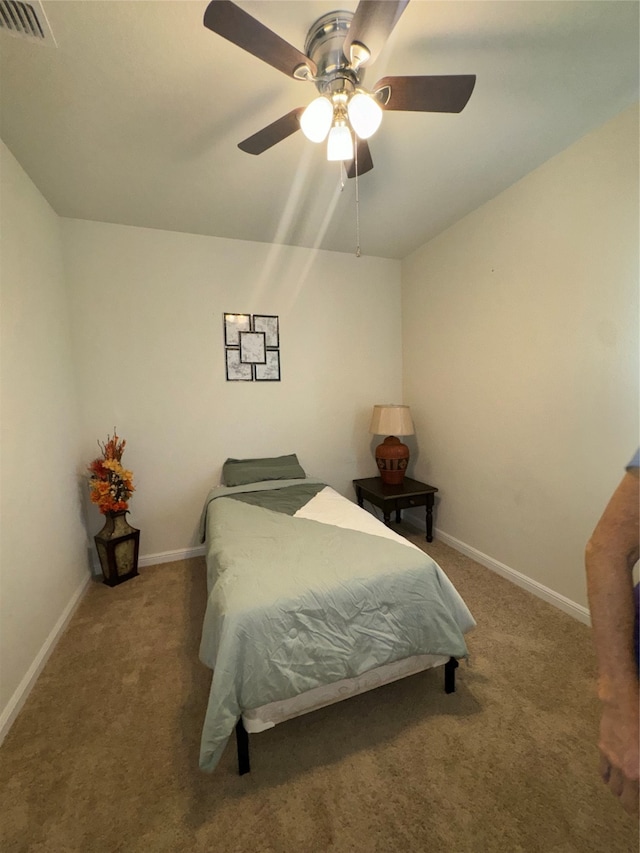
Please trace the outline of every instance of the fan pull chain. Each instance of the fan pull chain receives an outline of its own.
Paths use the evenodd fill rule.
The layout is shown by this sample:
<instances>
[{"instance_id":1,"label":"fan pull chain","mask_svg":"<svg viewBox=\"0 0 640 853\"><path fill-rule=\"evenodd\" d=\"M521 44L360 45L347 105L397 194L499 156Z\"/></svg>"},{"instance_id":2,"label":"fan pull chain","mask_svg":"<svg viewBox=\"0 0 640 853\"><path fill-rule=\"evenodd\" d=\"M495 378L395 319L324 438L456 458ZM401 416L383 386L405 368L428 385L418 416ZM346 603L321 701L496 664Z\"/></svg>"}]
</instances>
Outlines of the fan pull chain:
<instances>
[{"instance_id":1,"label":"fan pull chain","mask_svg":"<svg viewBox=\"0 0 640 853\"><path fill-rule=\"evenodd\" d=\"M356 210L356 257L361 257L360 236L359 200L359 191L358 156L358 149L356 143L355 150L355 188ZM345 161L340 161L340 192L344 192L345 184L346 168L344 162Z\"/></svg>"},{"instance_id":2,"label":"fan pull chain","mask_svg":"<svg viewBox=\"0 0 640 853\"><path fill-rule=\"evenodd\" d=\"M359 204L359 188L358 149L357 141L356 139L355 152L355 186L356 208L356 257L361 257L360 236Z\"/></svg>"}]
</instances>

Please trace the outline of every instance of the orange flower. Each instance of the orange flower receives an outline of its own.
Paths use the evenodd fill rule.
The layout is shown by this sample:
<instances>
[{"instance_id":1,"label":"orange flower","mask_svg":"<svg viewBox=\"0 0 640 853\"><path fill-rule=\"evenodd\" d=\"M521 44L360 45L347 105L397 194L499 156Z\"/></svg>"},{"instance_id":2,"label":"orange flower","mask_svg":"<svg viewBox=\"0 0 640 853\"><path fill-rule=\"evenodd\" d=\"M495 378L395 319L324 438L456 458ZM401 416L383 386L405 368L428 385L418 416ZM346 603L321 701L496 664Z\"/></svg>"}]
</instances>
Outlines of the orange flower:
<instances>
[{"instance_id":1,"label":"orange flower","mask_svg":"<svg viewBox=\"0 0 640 853\"><path fill-rule=\"evenodd\" d=\"M102 478L106 477L106 470L103 464L103 459L96 459L89 465L89 470L95 477Z\"/></svg>"},{"instance_id":2,"label":"orange flower","mask_svg":"<svg viewBox=\"0 0 640 853\"><path fill-rule=\"evenodd\" d=\"M91 501L97 505L103 514L128 509L128 500L135 489L132 472L124 469L120 462L126 441L121 441L114 430L114 438L109 437L106 443L97 442L103 451L103 456L92 461L88 468L90 475L89 484Z\"/></svg>"}]
</instances>

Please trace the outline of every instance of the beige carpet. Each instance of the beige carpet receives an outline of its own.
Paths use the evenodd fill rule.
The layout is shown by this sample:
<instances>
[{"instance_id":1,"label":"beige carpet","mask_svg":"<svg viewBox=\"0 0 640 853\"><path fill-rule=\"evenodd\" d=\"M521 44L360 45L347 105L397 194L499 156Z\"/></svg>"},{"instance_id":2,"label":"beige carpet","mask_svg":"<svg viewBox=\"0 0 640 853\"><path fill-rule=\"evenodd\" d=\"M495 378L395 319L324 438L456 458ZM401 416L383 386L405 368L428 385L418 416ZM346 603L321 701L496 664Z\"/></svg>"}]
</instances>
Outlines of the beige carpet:
<instances>
[{"instance_id":1,"label":"beige carpet","mask_svg":"<svg viewBox=\"0 0 640 853\"><path fill-rule=\"evenodd\" d=\"M443 566L477 618L478 628L468 637L473 665L458 668L456 694L444 695L441 671L420 674L251 736L252 774L237 777L233 740L213 776L198 770L199 735L211 676L196 657L205 599L204 560L198 559L142 569L141 576L114 589L93 582L1 748L0 847L2 851L173 853L177 851L215 851L219 853L375 852L494 853L633 853L638 850L636 827L601 783L597 771L597 708L590 629L445 546L409 534Z\"/></svg>"}]
</instances>

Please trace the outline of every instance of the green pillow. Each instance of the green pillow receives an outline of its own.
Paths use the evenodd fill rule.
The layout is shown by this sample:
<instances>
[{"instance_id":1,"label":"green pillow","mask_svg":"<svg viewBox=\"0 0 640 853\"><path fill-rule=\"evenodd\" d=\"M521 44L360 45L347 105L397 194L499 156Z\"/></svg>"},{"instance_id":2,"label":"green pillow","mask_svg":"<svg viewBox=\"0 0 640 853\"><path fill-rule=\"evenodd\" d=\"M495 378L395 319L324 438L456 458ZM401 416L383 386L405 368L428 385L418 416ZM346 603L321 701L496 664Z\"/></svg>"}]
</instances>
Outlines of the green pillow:
<instances>
[{"instance_id":1,"label":"green pillow","mask_svg":"<svg viewBox=\"0 0 640 853\"><path fill-rule=\"evenodd\" d=\"M270 480L291 479L306 479L306 473L299 464L296 453L284 456L269 458L243 459L244 460L227 459L223 466L222 475L224 484L229 487Z\"/></svg>"}]
</instances>

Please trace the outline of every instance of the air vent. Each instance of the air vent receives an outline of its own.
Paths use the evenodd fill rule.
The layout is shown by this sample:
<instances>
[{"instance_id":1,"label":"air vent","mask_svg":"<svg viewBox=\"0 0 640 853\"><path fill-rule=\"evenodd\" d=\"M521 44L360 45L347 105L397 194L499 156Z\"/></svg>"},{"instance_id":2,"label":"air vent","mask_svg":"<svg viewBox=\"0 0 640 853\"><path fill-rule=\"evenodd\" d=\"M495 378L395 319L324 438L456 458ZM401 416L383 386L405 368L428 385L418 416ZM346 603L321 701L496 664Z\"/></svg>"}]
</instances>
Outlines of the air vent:
<instances>
[{"instance_id":1,"label":"air vent","mask_svg":"<svg viewBox=\"0 0 640 853\"><path fill-rule=\"evenodd\" d=\"M40 0L31 0L31 2L19 2L19 0L0 0L0 31L6 32L11 35L42 44L57 46L45 13Z\"/></svg>"}]
</instances>

